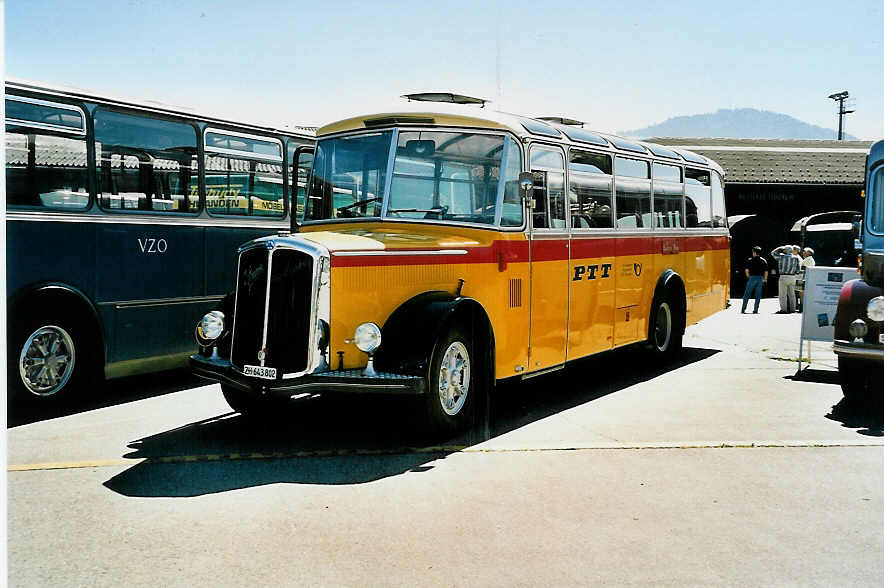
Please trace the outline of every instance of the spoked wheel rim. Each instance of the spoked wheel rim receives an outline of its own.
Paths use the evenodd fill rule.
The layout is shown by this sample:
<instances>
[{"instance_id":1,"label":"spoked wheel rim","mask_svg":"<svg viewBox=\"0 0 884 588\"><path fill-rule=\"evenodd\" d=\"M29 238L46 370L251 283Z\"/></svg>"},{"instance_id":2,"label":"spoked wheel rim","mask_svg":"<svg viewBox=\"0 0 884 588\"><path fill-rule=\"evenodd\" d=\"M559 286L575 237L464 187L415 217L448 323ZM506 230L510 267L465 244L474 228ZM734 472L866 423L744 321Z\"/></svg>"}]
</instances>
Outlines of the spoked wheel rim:
<instances>
[{"instance_id":1,"label":"spoked wheel rim","mask_svg":"<svg viewBox=\"0 0 884 588\"><path fill-rule=\"evenodd\" d=\"M654 338L654 343L657 350L663 352L667 350L670 344L672 331L672 317L671 310L667 302L663 302L658 307L655 319Z\"/></svg>"},{"instance_id":2,"label":"spoked wheel rim","mask_svg":"<svg viewBox=\"0 0 884 588\"><path fill-rule=\"evenodd\" d=\"M453 341L447 348L443 354L439 370L438 389L438 395L442 409L448 416L455 416L460 412L466 401L470 386L470 358L466 347L461 341Z\"/></svg>"},{"instance_id":3,"label":"spoked wheel rim","mask_svg":"<svg viewBox=\"0 0 884 588\"><path fill-rule=\"evenodd\" d=\"M42 327L33 332L24 343L20 356L19 369L22 382L31 393L40 396L50 396L60 391L68 382L73 372L75 361L75 351L73 341L69 333L60 327L51 325Z\"/></svg>"}]
</instances>

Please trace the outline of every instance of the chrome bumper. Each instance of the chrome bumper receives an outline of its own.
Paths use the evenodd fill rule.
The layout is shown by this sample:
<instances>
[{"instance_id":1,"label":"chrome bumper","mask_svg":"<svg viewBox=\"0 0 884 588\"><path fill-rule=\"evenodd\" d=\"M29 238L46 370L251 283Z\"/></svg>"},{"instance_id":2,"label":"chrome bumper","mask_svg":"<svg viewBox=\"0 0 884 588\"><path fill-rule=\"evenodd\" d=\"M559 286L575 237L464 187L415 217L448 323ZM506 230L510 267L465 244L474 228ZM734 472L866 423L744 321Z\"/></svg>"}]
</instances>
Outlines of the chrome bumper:
<instances>
[{"instance_id":1,"label":"chrome bumper","mask_svg":"<svg viewBox=\"0 0 884 588\"><path fill-rule=\"evenodd\" d=\"M426 392L425 379L417 376L380 372L373 376L364 376L361 370L337 370L305 375L295 378L280 380L267 380L246 376L234 368L229 361L195 354L190 356L189 363L192 372L199 377L226 384L243 391L280 396L292 396L305 393L372 394L399 395L420 395Z\"/></svg>"},{"instance_id":2,"label":"chrome bumper","mask_svg":"<svg viewBox=\"0 0 884 588\"><path fill-rule=\"evenodd\" d=\"M838 355L851 358L872 360L884 362L884 345L878 345L871 343L855 343L842 340L835 340L833 347L834 352Z\"/></svg>"}]
</instances>

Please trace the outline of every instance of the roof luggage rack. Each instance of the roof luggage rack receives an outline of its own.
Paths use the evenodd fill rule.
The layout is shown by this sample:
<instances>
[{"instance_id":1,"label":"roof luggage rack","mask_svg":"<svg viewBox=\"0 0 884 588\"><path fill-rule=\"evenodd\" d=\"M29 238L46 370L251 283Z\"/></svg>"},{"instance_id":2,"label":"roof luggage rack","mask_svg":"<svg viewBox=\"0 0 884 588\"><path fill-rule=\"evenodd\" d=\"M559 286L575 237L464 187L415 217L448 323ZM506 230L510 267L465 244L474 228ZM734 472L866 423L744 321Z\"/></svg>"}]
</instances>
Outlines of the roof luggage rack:
<instances>
[{"instance_id":1,"label":"roof luggage rack","mask_svg":"<svg viewBox=\"0 0 884 588\"><path fill-rule=\"evenodd\" d=\"M440 102L460 104L479 104L481 108L490 101L485 99L467 96L458 94L441 92L429 92L423 93L406 94L401 96L409 101L432 102Z\"/></svg>"}]
</instances>

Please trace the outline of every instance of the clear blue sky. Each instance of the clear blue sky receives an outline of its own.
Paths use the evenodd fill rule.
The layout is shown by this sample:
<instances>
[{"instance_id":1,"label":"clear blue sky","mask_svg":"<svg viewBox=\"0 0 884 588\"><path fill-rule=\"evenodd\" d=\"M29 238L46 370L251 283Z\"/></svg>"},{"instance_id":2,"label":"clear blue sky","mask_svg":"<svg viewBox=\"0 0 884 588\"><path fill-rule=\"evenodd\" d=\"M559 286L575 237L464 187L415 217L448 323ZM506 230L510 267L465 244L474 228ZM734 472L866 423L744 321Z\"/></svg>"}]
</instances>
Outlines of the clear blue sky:
<instances>
[{"instance_id":1,"label":"clear blue sky","mask_svg":"<svg viewBox=\"0 0 884 588\"><path fill-rule=\"evenodd\" d=\"M656 124L671 116L712 112L720 108L751 107L788 114L809 123L836 129L836 107L827 95L845 89L855 96L857 113L847 116L847 132L865 139L884 138L884 2L877 0L743 2L522 2L518 0L383 1L252 1L126 0L104 1L6 0L5 63L6 75L188 106L246 120L322 124L345 116L387 109L400 94L411 91L452 90L493 99L499 109L531 115L561 114L589 121L591 128L613 132Z\"/></svg>"}]
</instances>

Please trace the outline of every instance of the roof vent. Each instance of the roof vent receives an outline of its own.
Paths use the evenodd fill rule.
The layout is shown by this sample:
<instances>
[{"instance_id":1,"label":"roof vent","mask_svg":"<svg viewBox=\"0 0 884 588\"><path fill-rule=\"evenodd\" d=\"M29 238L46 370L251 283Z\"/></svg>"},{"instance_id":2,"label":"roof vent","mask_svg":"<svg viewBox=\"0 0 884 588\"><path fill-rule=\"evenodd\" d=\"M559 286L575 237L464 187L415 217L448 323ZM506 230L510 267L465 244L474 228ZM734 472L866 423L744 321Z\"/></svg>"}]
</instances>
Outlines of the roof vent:
<instances>
[{"instance_id":1,"label":"roof vent","mask_svg":"<svg viewBox=\"0 0 884 588\"><path fill-rule=\"evenodd\" d=\"M570 126L583 127L585 123L581 121L574 119L563 117L557 117L549 116L547 117L535 117L539 120L559 124Z\"/></svg>"},{"instance_id":2,"label":"roof vent","mask_svg":"<svg viewBox=\"0 0 884 588\"><path fill-rule=\"evenodd\" d=\"M406 94L401 96L409 101L432 102L439 102L461 104L477 104L483 107L489 100L452 93L434 92L422 93Z\"/></svg>"}]
</instances>

